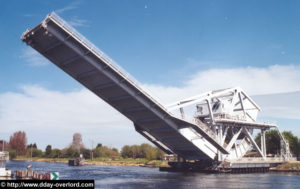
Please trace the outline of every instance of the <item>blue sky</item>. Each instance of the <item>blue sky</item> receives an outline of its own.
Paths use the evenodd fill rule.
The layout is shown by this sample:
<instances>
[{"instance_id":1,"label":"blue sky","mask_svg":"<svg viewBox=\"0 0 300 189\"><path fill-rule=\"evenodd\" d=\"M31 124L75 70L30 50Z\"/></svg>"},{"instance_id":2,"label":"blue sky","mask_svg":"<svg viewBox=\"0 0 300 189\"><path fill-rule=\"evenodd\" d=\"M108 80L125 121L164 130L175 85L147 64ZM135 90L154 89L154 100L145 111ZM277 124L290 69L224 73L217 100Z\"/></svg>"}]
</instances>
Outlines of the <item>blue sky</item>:
<instances>
[{"instance_id":1,"label":"blue sky","mask_svg":"<svg viewBox=\"0 0 300 189\"><path fill-rule=\"evenodd\" d=\"M95 109L105 106L117 122L105 121L106 126L114 126L115 132L121 139L117 141L111 140L111 129L93 125L90 120L103 116L100 112L90 119L71 122L60 120L61 116L55 115L47 102L56 100L61 101L60 107L66 105L64 99L70 96L81 102L72 104L79 109L74 115L88 113L79 106L93 102L79 100L82 95L94 99L82 86L62 71L27 47L20 39L21 34L28 28L34 27L42 21L46 15L54 11L70 23L81 33L117 62L156 95L162 99L177 99L187 95L192 95L213 89L230 87L238 85L257 98L266 112L262 112L262 118L278 123L282 130L292 130L300 137L299 123L300 115L298 108L300 95L300 56L299 52L300 46L300 1L205 1L127 0L113 1L109 0L89 1L27 1L1 1L0 26L0 127L9 129L0 131L0 138L8 139L11 134L19 129L25 130L28 135L28 141L40 143L42 148L50 143L57 147L65 147L71 140L75 122L79 124L77 130L82 133L87 146L90 140L117 147L127 144L140 143L146 141L135 133L130 123L101 101L95 98L99 103ZM45 126L56 121L64 125L65 133L59 133L54 142L50 141L49 133L56 133ZM99 135L85 130L83 125L87 125L91 129L99 128ZM46 114L38 116L38 111L42 111ZM30 110L28 106L40 108ZM173 96L175 91L182 95ZM163 88L165 94L160 94ZM283 104L280 99L286 99Z\"/></svg>"}]
</instances>

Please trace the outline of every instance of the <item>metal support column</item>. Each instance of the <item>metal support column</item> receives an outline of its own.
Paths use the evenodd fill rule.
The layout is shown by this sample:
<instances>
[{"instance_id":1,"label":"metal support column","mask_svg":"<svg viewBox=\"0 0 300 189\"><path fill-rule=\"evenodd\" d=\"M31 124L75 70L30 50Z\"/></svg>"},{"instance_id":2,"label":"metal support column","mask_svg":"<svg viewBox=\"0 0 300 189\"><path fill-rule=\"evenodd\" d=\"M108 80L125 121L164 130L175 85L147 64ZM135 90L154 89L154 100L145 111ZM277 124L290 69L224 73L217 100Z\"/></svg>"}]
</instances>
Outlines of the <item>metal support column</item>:
<instances>
[{"instance_id":1,"label":"metal support column","mask_svg":"<svg viewBox=\"0 0 300 189\"><path fill-rule=\"evenodd\" d=\"M182 119L185 119L184 111L183 108L180 108L180 111Z\"/></svg>"},{"instance_id":2,"label":"metal support column","mask_svg":"<svg viewBox=\"0 0 300 189\"><path fill-rule=\"evenodd\" d=\"M222 144L223 133L223 129L222 125L219 125L218 128L218 139L220 144ZM219 161L223 161L222 153L219 151L218 152L218 159Z\"/></svg>"},{"instance_id":3,"label":"metal support column","mask_svg":"<svg viewBox=\"0 0 300 189\"><path fill-rule=\"evenodd\" d=\"M262 129L261 132L261 150L264 156L266 156L266 145L265 134L265 130Z\"/></svg>"}]
</instances>

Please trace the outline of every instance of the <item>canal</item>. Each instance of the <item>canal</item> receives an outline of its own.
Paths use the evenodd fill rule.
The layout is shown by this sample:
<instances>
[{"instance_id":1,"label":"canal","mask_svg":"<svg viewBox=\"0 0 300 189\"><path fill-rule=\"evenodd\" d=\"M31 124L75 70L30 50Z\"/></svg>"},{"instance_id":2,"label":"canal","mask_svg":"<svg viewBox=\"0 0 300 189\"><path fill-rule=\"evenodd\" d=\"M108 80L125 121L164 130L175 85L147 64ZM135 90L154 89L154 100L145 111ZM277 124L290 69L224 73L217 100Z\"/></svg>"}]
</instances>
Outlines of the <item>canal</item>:
<instances>
[{"instance_id":1,"label":"canal","mask_svg":"<svg viewBox=\"0 0 300 189\"><path fill-rule=\"evenodd\" d=\"M33 165L33 169L39 172L59 172L61 181L63 179L91 179L95 180L96 188L157 188L164 188L181 189L190 188L188 189L197 188L218 188L222 189L231 188L268 188L273 189L277 188L279 189L288 188L288 189L300 187L300 174L290 173L286 174L270 173L244 174L214 174L192 173L175 173L161 172L156 168L155 168L120 166L86 165L81 167L75 167L62 163L40 162L12 161L8 161L6 167L12 170L13 174L18 169L25 169L27 165L31 164Z\"/></svg>"}]
</instances>

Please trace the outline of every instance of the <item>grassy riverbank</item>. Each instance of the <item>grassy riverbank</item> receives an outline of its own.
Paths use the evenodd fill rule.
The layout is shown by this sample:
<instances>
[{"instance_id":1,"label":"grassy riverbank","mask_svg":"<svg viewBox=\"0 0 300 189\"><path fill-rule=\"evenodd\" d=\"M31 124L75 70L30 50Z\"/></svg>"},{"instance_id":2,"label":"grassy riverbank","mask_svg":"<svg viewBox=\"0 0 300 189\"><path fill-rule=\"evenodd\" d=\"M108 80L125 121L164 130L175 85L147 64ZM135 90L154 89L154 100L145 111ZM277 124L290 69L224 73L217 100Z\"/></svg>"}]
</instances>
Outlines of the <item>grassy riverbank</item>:
<instances>
[{"instance_id":1,"label":"grassy riverbank","mask_svg":"<svg viewBox=\"0 0 300 189\"><path fill-rule=\"evenodd\" d=\"M289 162L279 165L276 167L269 169L272 171L287 172L291 171L296 172L294 171L299 172L300 172L300 162L298 161L293 161Z\"/></svg>"},{"instance_id":2,"label":"grassy riverbank","mask_svg":"<svg viewBox=\"0 0 300 189\"><path fill-rule=\"evenodd\" d=\"M157 167L164 167L168 166L167 162L166 161L156 160L149 160L141 158L139 159L125 158L127 159L122 158L118 159L100 158L97 158L93 159L93 161L89 159L86 159L86 164L93 165L110 165L115 166L113 165L122 166L138 166ZM14 160L19 161L34 161L49 162L68 163L69 158L42 158L36 157L30 158L22 156L19 156L14 159Z\"/></svg>"},{"instance_id":3,"label":"grassy riverbank","mask_svg":"<svg viewBox=\"0 0 300 189\"><path fill-rule=\"evenodd\" d=\"M90 165L99 165L120 166L135 166L156 167L169 167L167 161L157 160L149 160L142 158L133 159L131 158L121 158L117 159L103 158L96 158L92 160L88 159L85 162L85 164ZM270 168L270 171L279 172L300 172L300 161L291 161L293 162L289 162ZM34 161L47 162L68 163L69 158L42 158L36 157L30 158L22 156L18 156L13 160L20 161Z\"/></svg>"}]
</instances>

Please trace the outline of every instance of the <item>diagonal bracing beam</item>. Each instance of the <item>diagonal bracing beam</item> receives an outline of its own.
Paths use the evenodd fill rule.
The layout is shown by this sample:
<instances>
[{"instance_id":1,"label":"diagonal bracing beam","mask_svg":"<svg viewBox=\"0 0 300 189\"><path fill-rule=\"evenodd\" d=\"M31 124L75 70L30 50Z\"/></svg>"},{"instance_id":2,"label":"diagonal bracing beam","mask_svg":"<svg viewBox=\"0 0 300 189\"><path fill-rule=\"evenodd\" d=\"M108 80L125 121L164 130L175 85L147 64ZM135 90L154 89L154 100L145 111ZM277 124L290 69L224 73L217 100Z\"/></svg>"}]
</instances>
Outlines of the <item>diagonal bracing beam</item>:
<instances>
[{"instance_id":1,"label":"diagonal bracing beam","mask_svg":"<svg viewBox=\"0 0 300 189\"><path fill-rule=\"evenodd\" d=\"M239 128L241 129L236 133L234 135L227 146L226 149L228 152L232 147L233 145L236 141L238 137L242 131L243 128Z\"/></svg>"},{"instance_id":2,"label":"diagonal bracing beam","mask_svg":"<svg viewBox=\"0 0 300 189\"><path fill-rule=\"evenodd\" d=\"M247 128L243 128L243 133L247 135L247 136L250 140L250 141L254 147L265 160L266 157L260 149L252 137Z\"/></svg>"}]
</instances>

